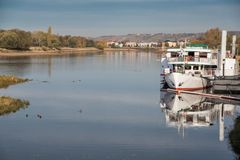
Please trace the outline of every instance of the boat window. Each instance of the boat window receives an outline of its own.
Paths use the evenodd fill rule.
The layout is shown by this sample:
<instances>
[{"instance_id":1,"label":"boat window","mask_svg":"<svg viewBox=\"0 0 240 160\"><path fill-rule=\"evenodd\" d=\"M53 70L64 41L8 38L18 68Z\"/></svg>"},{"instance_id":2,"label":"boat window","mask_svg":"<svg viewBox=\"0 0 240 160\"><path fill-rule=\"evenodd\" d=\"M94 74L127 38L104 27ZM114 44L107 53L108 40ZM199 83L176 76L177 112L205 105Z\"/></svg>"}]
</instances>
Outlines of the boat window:
<instances>
[{"instance_id":1,"label":"boat window","mask_svg":"<svg viewBox=\"0 0 240 160\"><path fill-rule=\"evenodd\" d=\"M195 71L194 74L201 74L201 72L199 71Z\"/></svg>"},{"instance_id":2,"label":"boat window","mask_svg":"<svg viewBox=\"0 0 240 160\"><path fill-rule=\"evenodd\" d=\"M186 121L189 122L193 122L193 115L187 115L186 117Z\"/></svg>"},{"instance_id":3,"label":"boat window","mask_svg":"<svg viewBox=\"0 0 240 160\"><path fill-rule=\"evenodd\" d=\"M194 52L188 52L188 55L194 57Z\"/></svg>"},{"instance_id":4,"label":"boat window","mask_svg":"<svg viewBox=\"0 0 240 160\"><path fill-rule=\"evenodd\" d=\"M202 58L207 58L207 53L203 52L200 52L199 57Z\"/></svg>"},{"instance_id":5,"label":"boat window","mask_svg":"<svg viewBox=\"0 0 240 160\"><path fill-rule=\"evenodd\" d=\"M189 65L185 65L185 70L191 70L191 66Z\"/></svg>"},{"instance_id":6,"label":"boat window","mask_svg":"<svg viewBox=\"0 0 240 160\"><path fill-rule=\"evenodd\" d=\"M218 67L215 65L211 65L209 66L205 65L204 68L207 69L216 69Z\"/></svg>"},{"instance_id":7,"label":"boat window","mask_svg":"<svg viewBox=\"0 0 240 160\"><path fill-rule=\"evenodd\" d=\"M182 65L178 65L177 68L177 72L181 72L182 74L183 70L183 66Z\"/></svg>"},{"instance_id":8,"label":"boat window","mask_svg":"<svg viewBox=\"0 0 240 160\"><path fill-rule=\"evenodd\" d=\"M203 70L203 65L201 65L201 70Z\"/></svg>"},{"instance_id":9,"label":"boat window","mask_svg":"<svg viewBox=\"0 0 240 160\"><path fill-rule=\"evenodd\" d=\"M199 68L199 66L193 66L193 70L198 70Z\"/></svg>"},{"instance_id":10,"label":"boat window","mask_svg":"<svg viewBox=\"0 0 240 160\"><path fill-rule=\"evenodd\" d=\"M176 52L171 52L171 57L178 57L180 55Z\"/></svg>"}]
</instances>

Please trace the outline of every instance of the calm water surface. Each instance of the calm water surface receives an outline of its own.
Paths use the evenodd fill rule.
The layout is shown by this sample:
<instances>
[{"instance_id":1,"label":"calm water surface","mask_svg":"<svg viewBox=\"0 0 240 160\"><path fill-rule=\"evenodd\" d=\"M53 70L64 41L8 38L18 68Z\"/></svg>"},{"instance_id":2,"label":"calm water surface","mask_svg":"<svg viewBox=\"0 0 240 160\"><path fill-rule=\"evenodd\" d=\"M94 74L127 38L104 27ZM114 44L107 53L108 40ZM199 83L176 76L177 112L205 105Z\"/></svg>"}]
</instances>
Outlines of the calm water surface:
<instances>
[{"instance_id":1,"label":"calm water surface","mask_svg":"<svg viewBox=\"0 0 240 160\"><path fill-rule=\"evenodd\" d=\"M232 129L234 118L240 113L237 105L224 104L208 105L204 113L199 113L197 120L192 117L188 118L186 123L181 121L183 119L179 113L185 107L194 103L206 102L211 103L201 97L177 96L160 92L160 84L158 55L153 53L138 53L111 52L103 54L99 53L80 56L69 56L18 58L0 59L1 74L11 74L32 79L34 81L9 87L0 91L2 95L28 100L30 104L27 109L22 109L17 112L0 117L0 160L17 160L21 159L32 160L77 160L81 159L88 160L98 160L102 159L118 160L185 159L234 159L235 155L229 146L228 133ZM210 115L210 120L203 116ZM222 114L224 121L219 120ZM224 134L221 128L223 122ZM42 115L41 119L36 115Z\"/></svg>"}]
</instances>

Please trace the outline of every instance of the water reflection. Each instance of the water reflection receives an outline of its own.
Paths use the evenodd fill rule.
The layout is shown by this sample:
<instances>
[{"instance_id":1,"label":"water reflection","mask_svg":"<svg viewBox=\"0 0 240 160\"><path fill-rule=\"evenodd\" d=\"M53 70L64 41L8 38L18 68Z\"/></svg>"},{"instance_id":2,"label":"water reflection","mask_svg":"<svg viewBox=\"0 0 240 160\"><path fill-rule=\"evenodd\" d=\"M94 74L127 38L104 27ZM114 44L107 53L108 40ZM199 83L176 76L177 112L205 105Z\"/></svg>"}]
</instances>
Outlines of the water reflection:
<instances>
[{"instance_id":1,"label":"water reflection","mask_svg":"<svg viewBox=\"0 0 240 160\"><path fill-rule=\"evenodd\" d=\"M16 57L18 58L10 57L1 57L0 62L1 74L5 74L19 76L26 76L24 75L31 70L28 69L30 69L32 65L31 61L31 57Z\"/></svg>"},{"instance_id":2,"label":"water reflection","mask_svg":"<svg viewBox=\"0 0 240 160\"><path fill-rule=\"evenodd\" d=\"M184 129L192 127L209 127L216 124L218 119L219 131L219 141L224 141L224 132L225 128L224 124L224 120L226 116L233 117L235 113L236 107L238 107L240 103L231 101L231 102L214 99L197 95L183 94L176 94L168 92L161 92L160 106L165 114L166 124L171 127L177 127L179 133L181 132L184 138Z\"/></svg>"}]
</instances>

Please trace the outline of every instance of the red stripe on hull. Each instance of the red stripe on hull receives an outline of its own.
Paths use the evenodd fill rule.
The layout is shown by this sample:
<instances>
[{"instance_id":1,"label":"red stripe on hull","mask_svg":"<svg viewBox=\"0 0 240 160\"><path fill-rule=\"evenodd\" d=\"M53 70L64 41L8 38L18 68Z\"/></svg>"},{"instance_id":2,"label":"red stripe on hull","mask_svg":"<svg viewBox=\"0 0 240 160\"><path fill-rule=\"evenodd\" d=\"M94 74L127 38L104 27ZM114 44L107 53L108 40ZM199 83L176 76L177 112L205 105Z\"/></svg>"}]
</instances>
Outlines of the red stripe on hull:
<instances>
[{"instance_id":1,"label":"red stripe on hull","mask_svg":"<svg viewBox=\"0 0 240 160\"><path fill-rule=\"evenodd\" d=\"M212 86L205 86L207 87L203 87L189 88L174 88L174 89L179 91L180 90L185 90L189 91L198 90L210 88Z\"/></svg>"}]
</instances>

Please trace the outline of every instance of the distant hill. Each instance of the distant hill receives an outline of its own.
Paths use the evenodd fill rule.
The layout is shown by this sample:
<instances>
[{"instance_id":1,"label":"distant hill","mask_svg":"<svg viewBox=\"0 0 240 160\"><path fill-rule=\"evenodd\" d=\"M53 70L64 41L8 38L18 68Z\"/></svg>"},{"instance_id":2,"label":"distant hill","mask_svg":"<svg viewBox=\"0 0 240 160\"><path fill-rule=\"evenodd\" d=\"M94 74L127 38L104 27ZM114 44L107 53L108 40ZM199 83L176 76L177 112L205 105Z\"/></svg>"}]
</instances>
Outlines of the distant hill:
<instances>
[{"instance_id":1,"label":"distant hill","mask_svg":"<svg viewBox=\"0 0 240 160\"><path fill-rule=\"evenodd\" d=\"M176 34L162 33L158 33L156 34L136 34L118 35L100 36L101 37L94 38L94 40L98 40L113 41L127 41L144 42L159 42L167 40L175 41L188 39L189 40L198 38L203 36L205 34L203 33L180 33ZM228 34L231 34L240 35L240 31L229 31Z\"/></svg>"},{"instance_id":2,"label":"distant hill","mask_svg":"<svg viewBox=\"0 0 240 160\"><path fill-rule=\"evenodd\" d=\"M103 36L95 38L94 40L98 40L113 41L127 41L144 42L158 42L168 40L174 41L188 39L194 39L203 36L203 33L188 33L170 34L162 33L158 33L156 34L135 34L121 35L117 35Z\"/></svg>"}]
</instances>

